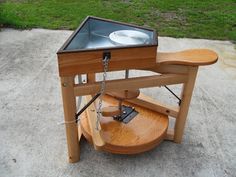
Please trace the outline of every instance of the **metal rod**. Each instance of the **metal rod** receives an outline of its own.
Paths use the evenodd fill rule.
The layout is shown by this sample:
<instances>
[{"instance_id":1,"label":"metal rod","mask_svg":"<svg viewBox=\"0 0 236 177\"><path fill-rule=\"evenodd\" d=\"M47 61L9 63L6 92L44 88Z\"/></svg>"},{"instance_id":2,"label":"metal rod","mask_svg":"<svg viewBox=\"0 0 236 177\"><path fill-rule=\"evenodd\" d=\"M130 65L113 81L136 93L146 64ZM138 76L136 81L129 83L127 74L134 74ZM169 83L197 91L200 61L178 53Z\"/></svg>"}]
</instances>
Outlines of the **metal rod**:
<instances>
[{"instance_id":1,"label":"metal rod","mask_svg":"<svg viewBox=\"0 0 236 177\"><path fill-rule=\"evenodd\" d=\"M172 96L173 94L179 101L179 106L181 104L181 100L171 89L166 86L164 86L171 94L172 92Z\"/></svg>"},{"instance_id":2,"label":"metal rod","mask_svg":"<svg viewBox=\"0 0 236 177\"><path fill-rule=\"evenodd\" d=\"M76 123L78 119L78 116L84 112L97 98L102 94L100 93L96 94L82 109L77 113L76 113L75 117L76 119Z\"/></svg>"}]
</instances>

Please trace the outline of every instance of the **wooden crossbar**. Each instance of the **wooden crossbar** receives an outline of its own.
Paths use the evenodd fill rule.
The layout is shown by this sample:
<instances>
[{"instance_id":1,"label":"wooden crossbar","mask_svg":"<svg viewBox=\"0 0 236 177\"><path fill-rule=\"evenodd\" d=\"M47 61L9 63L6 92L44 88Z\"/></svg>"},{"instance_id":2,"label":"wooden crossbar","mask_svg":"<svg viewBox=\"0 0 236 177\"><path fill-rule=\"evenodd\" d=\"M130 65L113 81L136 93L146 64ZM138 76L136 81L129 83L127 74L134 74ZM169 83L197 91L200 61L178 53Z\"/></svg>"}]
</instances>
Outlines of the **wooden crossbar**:
<instances>
[{"instance_id":1,"label":"wooden crossbar","mask_svg":"<svg viewBox=\"0 0 236 177\"><path fill-rule=\"evenodd\" d=\"M159 86L176 84L183 83L187 81L187 77L186 75L178 74L162 74L164 75L147 76L125 79L120 79L116 80L106 81L106 85L105 92L121 90L137 89L142 88L152 87ZM74 86L74 92L75 96L77 96L88 95L97 93L100 91L101 83L102 82L95 82L97 83L78 84Z\"/></svg>"},{"instance_id":2,"label":"wooden crossbar","mask_svg":"<svg viewBox=\"0 0 236 177\"><path fill-rule=\"evenodd\" d=\"M139 106L141 106L154 111L176 118L178 115L179 108L168 105L163 104L145 95L141 93L140 94L138 98L126 100L128 102L135 104Z\"/></svg>"}]
</instances>

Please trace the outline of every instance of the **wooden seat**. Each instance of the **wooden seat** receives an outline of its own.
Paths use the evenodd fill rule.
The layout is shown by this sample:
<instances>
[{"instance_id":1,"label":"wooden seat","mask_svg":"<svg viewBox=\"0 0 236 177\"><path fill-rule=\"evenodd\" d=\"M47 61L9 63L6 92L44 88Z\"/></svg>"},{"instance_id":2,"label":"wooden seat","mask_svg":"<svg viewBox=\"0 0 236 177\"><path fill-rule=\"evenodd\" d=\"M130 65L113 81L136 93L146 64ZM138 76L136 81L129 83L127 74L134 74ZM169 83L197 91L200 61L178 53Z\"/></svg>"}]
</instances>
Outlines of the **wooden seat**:
<instances>
[{"instance_id":1,"label":"wooden seat","mask_svg":"<svg viewBox=\"0 0 236 177\"><path fill-rule=\"evenodd\" d=\"M217 54L213 51L208 49L189 49L191 50L186 50L178 52L168 53L157 52L157 58L156 60L157 64L167 64L186 65L192 66L207 65L212 64L216 62L218 58Z\"/></svg>"}]
</instances>

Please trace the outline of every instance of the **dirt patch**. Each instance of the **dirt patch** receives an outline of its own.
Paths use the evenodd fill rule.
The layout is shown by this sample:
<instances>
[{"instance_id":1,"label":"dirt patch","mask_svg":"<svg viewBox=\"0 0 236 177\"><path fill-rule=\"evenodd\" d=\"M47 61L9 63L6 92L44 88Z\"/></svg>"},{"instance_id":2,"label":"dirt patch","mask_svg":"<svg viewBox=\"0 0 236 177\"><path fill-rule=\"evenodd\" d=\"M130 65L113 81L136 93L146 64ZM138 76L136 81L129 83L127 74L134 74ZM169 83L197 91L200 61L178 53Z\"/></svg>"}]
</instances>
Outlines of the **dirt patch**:
<instances>
[{"instance_id":1,"label":"dirt patch","mask_svg":"<svg viewBox=\"0 0 236 177\"><path fill-rule=\"evenodd\" d=\"M174 12L163 12L165 13L160 13L160 16L164 19L166 20L164 21L171 21L176 20L180 21L184 21L187 19L183 16L180 16L178 15Z\"/></svg>"}]
</instances>

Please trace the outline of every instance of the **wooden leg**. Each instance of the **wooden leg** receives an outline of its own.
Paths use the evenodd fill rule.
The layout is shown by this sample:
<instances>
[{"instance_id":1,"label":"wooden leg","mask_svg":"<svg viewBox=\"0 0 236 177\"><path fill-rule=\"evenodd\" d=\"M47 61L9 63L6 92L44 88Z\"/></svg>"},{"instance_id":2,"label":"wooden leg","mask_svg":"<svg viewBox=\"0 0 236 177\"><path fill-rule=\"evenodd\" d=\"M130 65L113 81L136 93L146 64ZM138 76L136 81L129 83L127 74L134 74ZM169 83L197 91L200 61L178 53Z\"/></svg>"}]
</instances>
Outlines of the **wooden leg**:
<instances>
[{"instance_id":1,"label":"wooden leg","mask_svg":"<svg viewBox=\"0 0 236 177\"><path fill-rule=\"evenodd\" d=\"M76 106L76 99L74 95L74 77L61 77L61 83L62 93L64 112L64 116L65 122L70 122L75 120ZM80 154L78 136L78 127L76 122L72 123L65 123L66 132L67 140L68 151L69 161L71 163L78 162L79 160Z\"/></svg>"},{"instance_id":2,"label":"wooden leg","mask_svg":"<svg viewBox=\"0 0 236 177\"><path fill-rule=\"evenodd\" d=\"M95 73L88 73L87 76L87 82L90 83L94 83L96 81L96 77Z\"/></svg>"},{"instance_id":3,"label":"wooden leg","mask_svg":"<svg viewBox=\"0 0 236 177\"><path fill-rule=\"evenodd\" d=\"M183 134L184 132L185 125L188 112L191 99L194 86L196 77L197 75L198 67L189 67L189 70L188 79L186 83L184 83L181 96L181 103L178 115L176 120L174 134L174 142L179 143L181 143Z\"/></svg>"}]
</instances>

